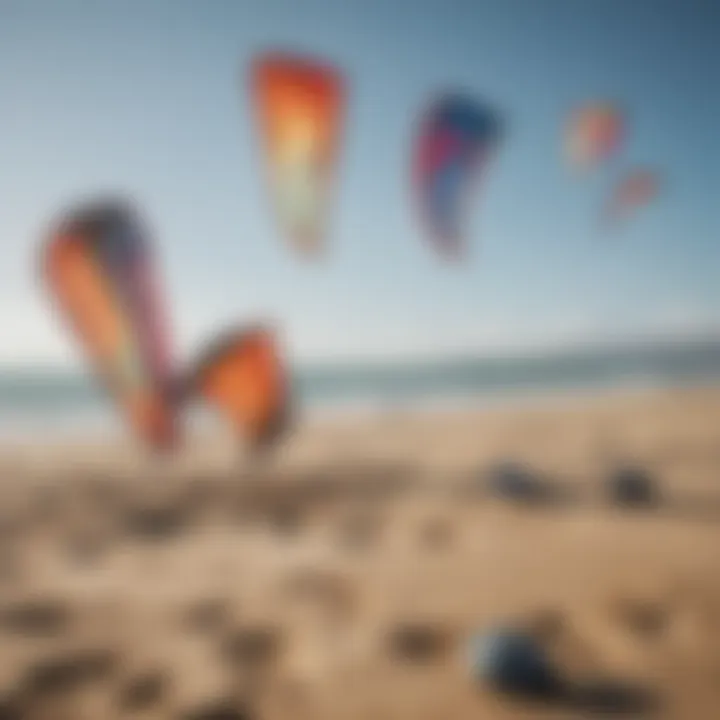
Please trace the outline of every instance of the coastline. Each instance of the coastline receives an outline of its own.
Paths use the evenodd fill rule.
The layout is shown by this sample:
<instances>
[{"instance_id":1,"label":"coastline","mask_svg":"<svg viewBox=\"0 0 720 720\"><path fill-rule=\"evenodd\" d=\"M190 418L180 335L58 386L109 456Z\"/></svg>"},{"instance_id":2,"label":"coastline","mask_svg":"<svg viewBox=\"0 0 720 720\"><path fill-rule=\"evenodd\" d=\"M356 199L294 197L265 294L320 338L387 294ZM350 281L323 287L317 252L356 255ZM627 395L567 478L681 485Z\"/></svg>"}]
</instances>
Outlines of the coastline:
<instances>
[{"instance_id":1,"label":"coastline","mask_svg":"<svg viewBox=\"0 0 720 720\"><path fill-rule=\"evenodd\" d=\"M305 422L327 419L353 423L355 418L370 419L393 413L432 412L436 410L477 409L558 401L563 398L632 392L640 390L698 386L720 386L720 340L709 338L683 342L653 341L560 348L545 353L427 359L297 365L290 367L292 394ZM124 430L111 401L87 373L43 367L9 368L0 369L0 445L9 438L21 440L36 436L53 437L123 436ZM194 427L209 426L208 414L191 407L190 420Z\"/></svg>"},{"instance_id":2,"label":"coastline","mask_svg":"<svg viewBox=\"0 0 720 720\"><path fill-rule=\"evenodd\" d=\"M608 399L670 393L714 392L720 388L720 378L694 379L670 383L649 378L644 381L632 378L607 384L552 388L500 388L493 392L457 393L433 393L405 399L377 397L363 400L342 400L334 402L318 402L301 404L298 422L304 426L313 427L329 424L354 425L416 415L424 417L553 408ZM41 413L36 413L31 420L23 415L16 425L7 420L0 427L0 452L10 449L37 445L112 445L116 443L134 445L127 429L117 415L111 399L99 397L97 405L92 411L70 415L66 418L43 421ZM185 423L187 436L191 441L224 434L222 418L193 407Z\"/></svg>"},{"instance_id":3,"label":"coastline","mask_svg":"<svg viewBox=\"0 0 720 720\"><path fill-rule=\"evenodd\" d=\"M653 428L659 421L659 415L670 413L671 419L694 413L696 407L706 405L710 414L720 402L720 385L641 386L635 384L598 390L526 393L487 398L446 399L368 408L312 409L298 416L297 424L271 456L268 466L292 471L296 467L379 455L425 466L433 455L445 457L446 466L460 467L515 456L539 456L532 437L545 427L573 425L573 432L582 427L584 460L591 463L612 447L614 452L632 455L633 438L641 427ZM24 434L12 439L0 438L0 476L4 467L21 469L20 474L51 476L57 471L83 467L110 472L160 472L182 476L191 472L234 472L249 467L242 444L221 417L186 423L184 443L176 453L159 457L144 449L116 419L109 428L96 427L92 434L73 427L61 434ZM541 458L563 444L561 438L553 439L538 451ZM432 437L435 448L413 443L416 437Z\"/></svg>"}]
</instances>

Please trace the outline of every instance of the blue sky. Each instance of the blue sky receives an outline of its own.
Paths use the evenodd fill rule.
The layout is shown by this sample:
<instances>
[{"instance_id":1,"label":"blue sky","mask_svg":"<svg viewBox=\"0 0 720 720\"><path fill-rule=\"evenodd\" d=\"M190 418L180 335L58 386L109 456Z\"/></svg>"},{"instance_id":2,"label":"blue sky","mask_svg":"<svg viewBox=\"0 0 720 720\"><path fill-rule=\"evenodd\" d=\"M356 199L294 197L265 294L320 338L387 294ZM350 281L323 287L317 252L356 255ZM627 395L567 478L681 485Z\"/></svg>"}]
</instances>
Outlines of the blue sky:
<instances>
[{"instance_id":1,"label":"blue sky","mask_svg":"<svg viewBox=\"0 0 720 720\"><path fill-rule=\"evenodd\" d=\"M45 224L65 204L96 192L117 191L136 196L150 219L158 245L181 356L226 323L266 316L280 320L289 350L298 358L438 354L558 343L617 334L701 331L720 329L720 215L717 192L720 187L720 98L716 78L720 60L720 8L714 0L252 0L62 0L0 0L0 323L0 362L75 362L76 348L55 324L34 274L38 239ZM286 250L269 206L245 84L248 60L270 46L309 52L337 63L348 75L351 95L327 263L301 263ZM462 87L495 104L509 119L506 139L479 192L471 218L472 260L461 268L439 265L419 231L409 195L409 162L414 122L430 95L446 86ZM583 182L574 181L561 161L560 134L566 111L580 100L607 96L620 99L631 112L631 132L622 156ZM667 172L667 192L661 201L643 211L616 237L602 237L593 229L597 211L614 177L635 163L656 166Z\"/></svg>"}]
</instances>

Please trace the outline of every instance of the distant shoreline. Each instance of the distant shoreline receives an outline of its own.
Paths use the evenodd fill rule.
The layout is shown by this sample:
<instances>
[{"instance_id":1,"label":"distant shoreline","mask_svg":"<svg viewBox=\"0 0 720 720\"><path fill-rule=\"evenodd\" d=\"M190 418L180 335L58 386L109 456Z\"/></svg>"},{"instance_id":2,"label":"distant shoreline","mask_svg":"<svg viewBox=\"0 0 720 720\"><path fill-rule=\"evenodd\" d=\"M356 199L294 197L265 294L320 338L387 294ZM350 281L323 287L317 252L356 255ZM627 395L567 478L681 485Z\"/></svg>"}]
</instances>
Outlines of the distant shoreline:
<instances>
[{"instance_id":1,"label":"distant shoreline","mask_svg":"<svg viewBox=\"0 0 720 720\"><path fill-rule=\"evenodd\" d=\"M720 392L720 378L715 382L691 382L673 385L645 383L616 384L612 386L538 390L530 392L499 393L495 396L441 397L403 402L371 403L354 403L338 406L322 406L301 408L298 418L298 428L312 430L339 427L369 427L395 420L435 420L473 416L490 416L538 411L551 411L590 406L599 402L622 402L676 394L684 396L707 392ZM40 433L30 428L16 428L14 432L0 432L0 454L7 450L40 447L101 447L136 446L130 432L126 429L108 401L105 410L105 423L88 426L67 426L56 432ZM185 424L187 439L190 445L219 437L230 438L230 431L222 419L215 416L201 416L192 412Z\"/></svg>"},{"instance_id":2,"label":"distant shoreline","mask_svg":"<svg viewBox=\"0 0 720 720\"><path fill-rule=\"evenodd\" d=\"M294 401L307 419L386 416L464 407L477 408L544 402L563 398L647 389L720 385L720 341L675 344L663 343L597 347L532 357L491 357L381 364L328 365L311 368L291 368ZM9 439L20 441L37 436L59 438L70 436L90 437L125 434L111 402L88 374L61 374L27 369L23 371L0 373L0 444ZM204 426L208 423L207 413L193 409L191 422Z\"/></svg>"}]
</instances>

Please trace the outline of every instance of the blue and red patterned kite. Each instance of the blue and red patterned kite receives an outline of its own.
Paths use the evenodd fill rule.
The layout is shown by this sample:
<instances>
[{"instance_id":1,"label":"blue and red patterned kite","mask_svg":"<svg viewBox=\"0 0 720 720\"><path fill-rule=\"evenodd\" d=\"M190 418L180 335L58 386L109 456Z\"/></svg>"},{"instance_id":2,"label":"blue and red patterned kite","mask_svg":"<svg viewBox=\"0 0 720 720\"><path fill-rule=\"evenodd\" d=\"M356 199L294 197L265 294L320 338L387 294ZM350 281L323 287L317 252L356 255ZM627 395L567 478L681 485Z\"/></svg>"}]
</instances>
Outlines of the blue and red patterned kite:
<instances>
[{"instance_id":1,"label":"blue and red patterned kite","mask_svg":"<svg viewBox=\"0 0 720 720\"><path fill-rule=\"evenodd\" d=\"M423 118L416 144L414 160L414 179L421 216L432 240L443 257L457 258L464 253L465 238L466 206L473 182L490 157L501 136L502 123L497 113L488 106L462 94L452 93L443 96L432 104Z\"/></svg>"}]
</instances>

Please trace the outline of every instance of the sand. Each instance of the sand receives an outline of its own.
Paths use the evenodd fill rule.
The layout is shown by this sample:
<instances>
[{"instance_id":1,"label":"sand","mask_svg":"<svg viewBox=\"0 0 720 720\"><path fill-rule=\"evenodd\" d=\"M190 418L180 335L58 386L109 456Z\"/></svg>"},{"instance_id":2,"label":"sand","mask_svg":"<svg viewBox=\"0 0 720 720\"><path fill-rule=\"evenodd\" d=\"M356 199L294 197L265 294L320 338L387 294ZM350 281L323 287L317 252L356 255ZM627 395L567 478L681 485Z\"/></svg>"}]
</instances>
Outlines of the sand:
<instances>
[{"instance_id":1,"label":"sand","mask_svg":"<svg viewBox=\"0 0 720 720\"><path fill-rule=\"evenodd\" d=\"M301 426L274 459L254 468L244 462L228 436L195 438L181 457L153 461L126 443L44 444L0 450L0 718L95 720L106 718L355 720L498 718L570 718L616 715L704 720L720 715L720 389L704 388L567 398L503 408L422 413L396 410L383 417L324 420ZM466 655L471 634L500 623L524 628L540 640L576 690L571 698L532 700L501 695L472 677ZM530 466L554 492L531 504L494 496L485 485L489 467L509 457ZM642 466L662 491L653 507L618 507L608 494L606 479L619 462Z\"/></svg>"}]
</instances>

